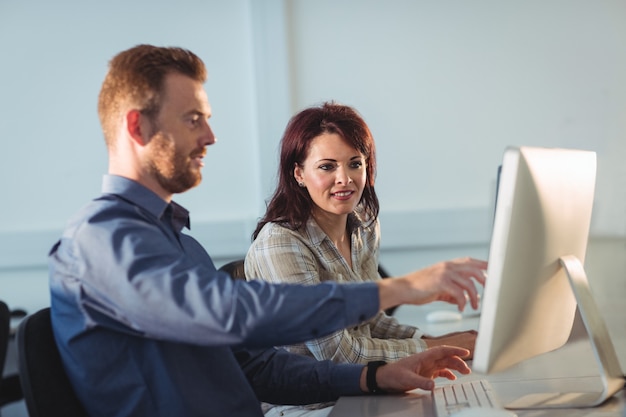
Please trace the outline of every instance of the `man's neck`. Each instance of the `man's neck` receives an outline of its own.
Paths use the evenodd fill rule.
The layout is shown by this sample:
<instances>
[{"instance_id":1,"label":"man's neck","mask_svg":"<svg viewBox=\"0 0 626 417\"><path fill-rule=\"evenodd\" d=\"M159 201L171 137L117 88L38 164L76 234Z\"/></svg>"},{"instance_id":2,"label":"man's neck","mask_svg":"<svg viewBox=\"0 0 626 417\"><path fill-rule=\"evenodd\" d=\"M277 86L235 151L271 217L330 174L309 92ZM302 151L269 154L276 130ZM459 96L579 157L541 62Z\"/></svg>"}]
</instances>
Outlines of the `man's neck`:
<instances>
[{"instance_id":1,"label":"man's neck","mask_svg":"<svg viewBox=\"0 0 626 417\"><path fill-rule=\"evenodd\" d=\"M108 173L112 175L118 175L132 180L142 185L152 191L168 203L172 202L173 194L165 190L153 176L141 172L137 170L127 169L117 167L115 164L109 164L109 168Z\"/></svg>"}]
</instances>

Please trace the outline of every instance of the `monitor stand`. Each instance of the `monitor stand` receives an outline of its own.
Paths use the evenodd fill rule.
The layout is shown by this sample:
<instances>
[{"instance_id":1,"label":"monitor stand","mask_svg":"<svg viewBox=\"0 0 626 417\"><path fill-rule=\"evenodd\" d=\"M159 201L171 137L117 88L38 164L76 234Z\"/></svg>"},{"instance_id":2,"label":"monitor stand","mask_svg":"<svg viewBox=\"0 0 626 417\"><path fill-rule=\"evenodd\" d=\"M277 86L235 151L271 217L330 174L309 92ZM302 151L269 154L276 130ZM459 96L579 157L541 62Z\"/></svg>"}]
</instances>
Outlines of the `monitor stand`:
<instances>
[{"instance_id":1,"label":"monitor stand","mask_svg":"<svg viewBox=\"0 0 626 417\"><path fill-rule=\"evenodd\" d=\"M594 392L545 392L526 395L507 404L505 408L522 409L569 408L592 407L601 404L624 387L624 379L614 346L609 335L607 327L591 292L587 277L582 264L577 257L569 255L560 258L560 263L566 272L576 299L579 311L590 342L599 370L602 389Z\"/></svg>"}]
</instances>

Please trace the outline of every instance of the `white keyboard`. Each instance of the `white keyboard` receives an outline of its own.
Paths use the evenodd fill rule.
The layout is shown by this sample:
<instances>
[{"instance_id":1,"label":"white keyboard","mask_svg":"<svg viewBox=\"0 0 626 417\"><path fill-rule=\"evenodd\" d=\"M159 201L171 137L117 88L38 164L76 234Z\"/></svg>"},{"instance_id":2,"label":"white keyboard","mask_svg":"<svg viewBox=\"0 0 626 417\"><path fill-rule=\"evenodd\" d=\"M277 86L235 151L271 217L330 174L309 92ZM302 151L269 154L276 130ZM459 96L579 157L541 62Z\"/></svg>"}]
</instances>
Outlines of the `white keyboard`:
<instances>
[{"instance_id":1,"label":"white keyboard","mask_svg":"<svg viewBox=\"0 0 626 417\"><path fill-rule=\"evenodd\" d=\"M432 392L433 403L437 417L446 417L461 409L475 407L498 408L502 408L490 384L487 380L477 380L473 381L459 382L436 387Z\"/></svg>"}]
</instances>

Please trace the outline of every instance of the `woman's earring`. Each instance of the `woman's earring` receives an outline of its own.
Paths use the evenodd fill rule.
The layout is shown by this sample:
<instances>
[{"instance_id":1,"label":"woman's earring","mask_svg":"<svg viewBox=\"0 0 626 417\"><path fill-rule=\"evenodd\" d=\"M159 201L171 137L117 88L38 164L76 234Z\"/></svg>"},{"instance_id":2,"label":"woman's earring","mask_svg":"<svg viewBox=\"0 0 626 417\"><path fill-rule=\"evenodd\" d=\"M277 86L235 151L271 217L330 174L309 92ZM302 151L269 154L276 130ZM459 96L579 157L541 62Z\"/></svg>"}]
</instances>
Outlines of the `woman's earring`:
<instances>
[{"instance_id":1,"label":"woman's earring","mask_svg":"<svg viewBox=\"0 0 626 417\"><path fill-rule=\"evenodd\" d=\"M298 184L299 187L304 188L305 186L303 182L301 181L299 181Z\"/></svg>"}]
</instances>

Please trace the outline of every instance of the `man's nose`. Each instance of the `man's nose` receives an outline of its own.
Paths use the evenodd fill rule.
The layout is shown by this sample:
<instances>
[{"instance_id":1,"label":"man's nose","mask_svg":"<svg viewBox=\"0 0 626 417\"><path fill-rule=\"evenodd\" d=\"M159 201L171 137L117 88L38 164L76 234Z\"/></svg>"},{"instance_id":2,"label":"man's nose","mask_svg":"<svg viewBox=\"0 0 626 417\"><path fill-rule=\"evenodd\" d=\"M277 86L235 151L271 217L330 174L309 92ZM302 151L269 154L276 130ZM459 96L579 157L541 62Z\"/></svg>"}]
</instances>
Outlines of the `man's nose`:
<instances>
[{"instance_id":1,"label":"man's nose","mask_svg":"<svg viewBox=\"0 0 626 417\"><path fill-rule=\"evenodd\" d=\"M202 146L206 146L214 144L217 140L217 139L209 123L207 121L206 124L205 128L206 132L202 135L201 142L202 140Z\"/></svg>"}]
</instances>

